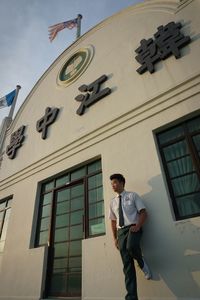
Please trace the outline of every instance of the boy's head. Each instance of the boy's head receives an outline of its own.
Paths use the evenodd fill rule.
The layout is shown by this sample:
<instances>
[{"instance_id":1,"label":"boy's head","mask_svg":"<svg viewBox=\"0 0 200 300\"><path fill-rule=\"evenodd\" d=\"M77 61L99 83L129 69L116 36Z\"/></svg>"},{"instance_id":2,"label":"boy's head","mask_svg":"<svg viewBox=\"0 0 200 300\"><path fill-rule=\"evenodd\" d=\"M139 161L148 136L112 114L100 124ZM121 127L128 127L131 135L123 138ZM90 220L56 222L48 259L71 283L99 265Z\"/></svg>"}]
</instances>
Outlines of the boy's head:
<instances>
[{"instance_id":1,"label":"boy's head","mask_svg":"<svg viewBox=\"0 0 200 300\"><path fill-rule=\"evenodd\" d=\"M118 173L114 174L113 173L110 177L111 183L111 185L114 191L120 193L124 190L125 183L125 179L123 175Z\"/></svg>"}]
</instances>

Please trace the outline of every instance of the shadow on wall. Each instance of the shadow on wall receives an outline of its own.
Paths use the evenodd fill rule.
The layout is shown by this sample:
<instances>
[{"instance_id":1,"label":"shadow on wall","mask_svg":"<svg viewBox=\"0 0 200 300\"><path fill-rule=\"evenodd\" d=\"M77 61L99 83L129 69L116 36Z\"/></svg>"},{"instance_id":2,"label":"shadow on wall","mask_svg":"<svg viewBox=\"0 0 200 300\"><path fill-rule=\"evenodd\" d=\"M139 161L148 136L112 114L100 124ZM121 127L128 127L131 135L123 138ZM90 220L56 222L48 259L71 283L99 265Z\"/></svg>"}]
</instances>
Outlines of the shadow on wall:
<instances>
[{"instance_id":1,"label":"shadow on wall","mask_svg":"<svg viewBox=\"0 0 200 300\"><path fill-rule=\"evenodd\" d=\"M148 182L152 189L149 193L143 195L142 198L144 199L148 212L148 220L144 227L144 232L142 242L142 250L152 270L154 282L155 281L163 280L168 287L177 298L195 298L200 299L200 221L198 226L192 223L199 222L198 218L187 219L182 221L174 221L167 195L164 193L160 193L161 187L164 185L162 176L159 175L154 177Z\"/></svg>"}]
</instances>

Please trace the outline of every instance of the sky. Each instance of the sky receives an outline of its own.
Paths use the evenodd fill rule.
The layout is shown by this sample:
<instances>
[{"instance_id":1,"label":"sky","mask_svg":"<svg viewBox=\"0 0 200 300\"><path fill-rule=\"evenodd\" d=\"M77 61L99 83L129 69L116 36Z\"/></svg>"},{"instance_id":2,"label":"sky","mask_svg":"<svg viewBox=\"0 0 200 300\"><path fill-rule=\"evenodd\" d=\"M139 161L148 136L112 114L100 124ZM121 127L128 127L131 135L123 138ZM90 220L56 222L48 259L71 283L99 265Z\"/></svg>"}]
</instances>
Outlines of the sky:
<instances>
[{"instance_id":1,"label":"sky","mask_svg":"<svg viewBox=\"0 0 200 300\"><path fill-rule=\"evenodd\" d=\"M82 14L81 34L85 33L97 24L108 17L127 7L144 1L142 0L0 0L0 25L1 31L0 36L1 40L0 55L0 98L4 96L16 88L17 83L22 87L19 93L14 113L15 116L20 107L37 81L60 54L76 40L76 28L71 30L67 29L61 30L51 44L48 37L48 27L63 21L66 21L77 17L77 14ZM0 125L4 117L8 115L10 107L0 108Z\"/></svg>"}]
</instances>

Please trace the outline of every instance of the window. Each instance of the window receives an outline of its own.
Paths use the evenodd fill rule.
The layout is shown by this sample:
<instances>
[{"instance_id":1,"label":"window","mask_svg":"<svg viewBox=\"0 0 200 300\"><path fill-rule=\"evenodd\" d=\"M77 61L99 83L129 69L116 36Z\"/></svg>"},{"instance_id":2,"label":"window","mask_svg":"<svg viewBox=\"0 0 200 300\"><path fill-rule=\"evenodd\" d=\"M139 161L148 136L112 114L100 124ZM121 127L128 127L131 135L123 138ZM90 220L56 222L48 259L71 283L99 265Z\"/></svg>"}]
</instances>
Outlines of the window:
<instances>
[{"instance_id":1,"label":"window","mask_svg":"<svg viewBox=\"0 0 200 300\"><path fill-rule=\"evenodd\" d=\"M36 240L36 246L40 246L52 241L62 240L65 234L65 242L69 242L72 236L76 235L80 238L86 238L95 236L105 234L104 209L103 189L102 180L101 160L97 160L82 167L74 169L61 176L57 177L46 183L42 184L40 202L40 206L38 220Z\"/></svg>"},{"instance_id":2,"label":"window","mask_svg":"<svg viewBox=\"0 0 200 300\"><path fill-rule=\"evenodd\" d=\"M157 134L157 138L163 165L166 175L169 190L176 218L178 220L194 217L200 215L200 117L196 117Z\"/></svg>"},{"instance_id":3,"label":"window","mask_svg":"<svg viewBox=\"0 0 200 300\"><path fill-rule=\"evenodd\" d=\"M9 218L11 210L11 204L12 198L11 197L4 199L0 200L0 254L1 256L4 250L4 247L6 238L6 234L8 225Z\"/></svg>"}]
</instances>

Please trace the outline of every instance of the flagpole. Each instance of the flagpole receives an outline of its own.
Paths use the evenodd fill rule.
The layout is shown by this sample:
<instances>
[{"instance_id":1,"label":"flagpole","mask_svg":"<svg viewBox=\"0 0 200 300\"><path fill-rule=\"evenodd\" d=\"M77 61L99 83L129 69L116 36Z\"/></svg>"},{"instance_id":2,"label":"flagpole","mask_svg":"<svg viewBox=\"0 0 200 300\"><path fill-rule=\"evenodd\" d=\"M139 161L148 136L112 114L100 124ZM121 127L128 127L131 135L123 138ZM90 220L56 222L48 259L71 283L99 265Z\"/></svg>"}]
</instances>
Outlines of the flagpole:
<instances>
[{"instance_id":1,"label":"flagpole","mask_svg":"<svg viewBox=\"0 0 200 300\"><path fill-rule=\"evenodd\" d=\"M81 22L82 16L83 15L79 14L77 16L77 28L76 39L78 39L80 37L81 33Z\"/></svg>"},{"instance_id":2,"label":"flagpole","mask_svg":"<svg viewBox=\"0 0 200 300\"><path fill-rule=\"evenodd\" d=\"M0 139L0 167L1 165L3 153L2 152L5 139L7 130L11 124L16 103L19 91L21 88L21 86L19 85L16 86L16 91L15 96L12 103L9 113L9 115L3 119L1 126Z\"/></svg>"},{"instance_id":3,"label":"flagpole","mask_svg":"<svg viewBox=\"0 0 200 300\"><path fill-rule=\"evenodd\" d=\"M20 84L19 86L18 84L16 87L16 93L12 103L8 117L12 122L12 120L14 111L18 95L19 91L21 88Z\"/></svg>"}]
</instances>

